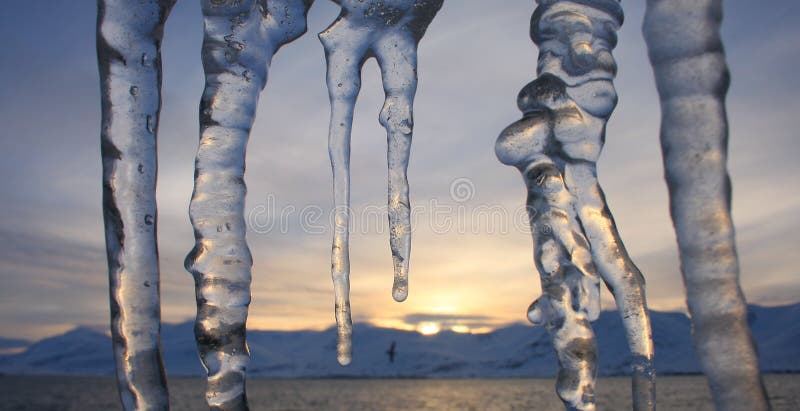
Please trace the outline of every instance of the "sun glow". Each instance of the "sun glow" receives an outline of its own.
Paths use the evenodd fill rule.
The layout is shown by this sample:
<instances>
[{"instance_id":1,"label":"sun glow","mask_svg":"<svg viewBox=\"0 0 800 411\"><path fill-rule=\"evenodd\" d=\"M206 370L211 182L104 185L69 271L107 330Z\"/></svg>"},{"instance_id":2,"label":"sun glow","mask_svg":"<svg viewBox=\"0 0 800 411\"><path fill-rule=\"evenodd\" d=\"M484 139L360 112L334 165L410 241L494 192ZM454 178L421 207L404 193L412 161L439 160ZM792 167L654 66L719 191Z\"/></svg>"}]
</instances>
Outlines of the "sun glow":
<instances>
[{"instance_id":1,"label":"sun glow","mask_svg":"<svg viewBox=\"0 0 800 411\"><path fill-rule=\"evenodd\" d=\"M439 324L432 322L423 322L418 325L417 330L420 334L427 336L434 335L441 331Z\"/></svg>"}]
</instances>

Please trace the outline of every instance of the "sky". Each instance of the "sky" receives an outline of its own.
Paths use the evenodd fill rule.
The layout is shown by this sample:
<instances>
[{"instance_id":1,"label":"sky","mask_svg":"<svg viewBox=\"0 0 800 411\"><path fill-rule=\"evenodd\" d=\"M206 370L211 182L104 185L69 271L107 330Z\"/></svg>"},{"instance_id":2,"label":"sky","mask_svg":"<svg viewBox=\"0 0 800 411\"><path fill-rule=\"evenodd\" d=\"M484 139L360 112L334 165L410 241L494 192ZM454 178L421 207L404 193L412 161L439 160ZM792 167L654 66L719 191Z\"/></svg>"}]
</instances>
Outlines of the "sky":
<instances>
[{"instance_id":1,"label":"sky","mask_svg":"<svg viewBox=\"0 0 800 411\"><path fill-rule=\"evenodd\" d=\"M415 211L409 299L400 305L391 299L392 266L385 215L386 187L386 138L377 118L384 99L375 60L366 63L352 139L352 199L355 224L351 238L351 303L355 321L408 329L452 328L477 332L524 319L527 306L540 294L539 277L533 264L531 236L524 224L525 188L517 170L498 163L493 143L501 130L520 117L515 101L519 89L535 77L537 50L528 37L532 0L447 0L420 45L414 140L409 175ZM5 1L0 21L0 174L0 336L34 339L61 333L79 324L102 325L108 322L108 290L101 207L100 112L95 47L96 3L90 0ZM321 329L334 325L330 257L332 190L327 148L328 105L323 50L315 35L334 21L339 8L328 0L317 0L309 13L309 33L277 53L260 103L247 154L247 197L248 239L254 259L250 329ZM800 4L794 0L772 0L768 2L726 1L723 35L733 82L727 99L731 126L729 167L733 182L733 204L744 292L750 303L776 305L800 301L800 283L797 271L800 224L800 141L797 127L800 55ZM626 246L647 279L648 304L655 310L686 310L658 138L660 107L641 32L644 1L624 1L626 19L615 54L620 68L616 86L621 100L609 123L605 148L599 164L600 180ZM163 321L176 322L192 319L195 311L193 282L182 263L194 240L187 213L198 137L198 105L204 82L200 59L202 20L198 1L179 0L167 23L163 45L163 107L159 133L158 230L161 261ZM604 308L613 309L613 299L605 292Z\"/></svg>"}]
</instances>

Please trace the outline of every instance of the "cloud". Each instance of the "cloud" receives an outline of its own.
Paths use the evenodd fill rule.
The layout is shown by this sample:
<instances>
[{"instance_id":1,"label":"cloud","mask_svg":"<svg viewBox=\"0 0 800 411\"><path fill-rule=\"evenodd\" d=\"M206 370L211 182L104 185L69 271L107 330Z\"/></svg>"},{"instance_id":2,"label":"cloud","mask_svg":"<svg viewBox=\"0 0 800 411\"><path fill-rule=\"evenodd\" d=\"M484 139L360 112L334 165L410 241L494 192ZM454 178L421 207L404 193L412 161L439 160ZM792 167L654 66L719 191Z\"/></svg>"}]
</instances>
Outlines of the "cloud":
<instances>
[{"instance_id":1,"label":"cloud","mask_svg":"<svg viewBox=\"0 0 800 411\"><path fill-rule=\"evenodd\" d=\"M415 313L413 314L404 315L403 320L408 323L413 324L424 322L453 323L474 322L490 322L493 317L482 315L468 315L446 314Z\"/></svg>"},{"instance_id":2,"label":"cloud","mask_svg":"<svg viewBox=\"0 0 800 411\"><path fill-rule=\"evenodd\" d=\"M423 313L415 313L405 315L402 320L405 324L416 327L426 323L433 323L441 328L468 327L465 329L490 329L496 327L499 323L495 317L480 315L436 314Z\"/></svg>"}]
</instances>

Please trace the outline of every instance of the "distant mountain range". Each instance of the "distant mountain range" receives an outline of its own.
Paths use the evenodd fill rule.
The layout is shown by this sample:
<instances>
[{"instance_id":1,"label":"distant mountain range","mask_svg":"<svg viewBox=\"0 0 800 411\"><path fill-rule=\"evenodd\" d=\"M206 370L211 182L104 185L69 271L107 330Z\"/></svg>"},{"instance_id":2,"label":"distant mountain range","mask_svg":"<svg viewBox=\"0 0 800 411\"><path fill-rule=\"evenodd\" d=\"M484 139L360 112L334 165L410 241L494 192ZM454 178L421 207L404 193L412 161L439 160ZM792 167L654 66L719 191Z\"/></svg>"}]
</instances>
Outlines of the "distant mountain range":
<instances>
[{"instance_id":1,"label":"distant mountain range","mask_svg":"<svg viewBox=\"0 0 800 411\"><path fill-rule=\"evenodd\" d=\"M488 334L461 334L445 331L432 336L424 336L418 333L357 324L354 331L354 362L346 368L336 364L334 328L323 331L248 331L248 338L252 359L249 369L250 375L260 377L296 378L325 377L434 377L439 378L552 377L556 370L556 359L549 337L543 328L517 324L498 329ZM45 339L27 346L24 352L11 355L0 355L0 374L23 374L113 375L114 369L110 339L104 334L85 327L79 327L62 335ZM800 372L800 304L779 307L749 307L749 321L759 350L762 369L767 372ZM700 369L691 347L689 318L681 313L655 312L651 313L655 343L657 370L661 375L699 373ZM163 325L162 338L166 368L169 375L184 376L203 375L195 348L192 323ZM600 374L606 376L627 374L629 357L621 322L616 312L604 312L593 325L597 335L600 358ZM386 352L394 340L396 344L395 363L390 363ZM5 340L17 345L26 342L17 340Z\"/></svg>"}]
</instances>

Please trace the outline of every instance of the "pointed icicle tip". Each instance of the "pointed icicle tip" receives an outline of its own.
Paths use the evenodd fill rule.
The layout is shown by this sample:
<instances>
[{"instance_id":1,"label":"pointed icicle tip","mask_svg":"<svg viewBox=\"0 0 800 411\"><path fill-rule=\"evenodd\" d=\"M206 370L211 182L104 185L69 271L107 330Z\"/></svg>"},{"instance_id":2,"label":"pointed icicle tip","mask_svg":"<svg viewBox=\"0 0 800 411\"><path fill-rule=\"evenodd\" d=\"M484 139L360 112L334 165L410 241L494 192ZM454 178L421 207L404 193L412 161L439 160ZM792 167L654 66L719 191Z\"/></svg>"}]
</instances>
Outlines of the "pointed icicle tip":
<instances>
[{"instance_id":1,"label":"pointed icicle tip","mask_svg":"<svg viewBox=\"0 0 800 411\"><path fill-rule=\"evenodd\" d=\"M396 281L393 287L392 293L393 299L397 302L404 302L408 297L408 281Z\"/></svg>"},{"instance_id":2,"label":"pointed icicle tip","mask_svg":"<svg viewBox=\"0 0 800 411\"><path fill-rule=\"evenodd\" d=\"M352 352L351 335L349 334L347 335L340 335L339 340L337 344L337 359L338 363L342 366L348 366L352 361Z\"/></svg>"}]
</instances>

